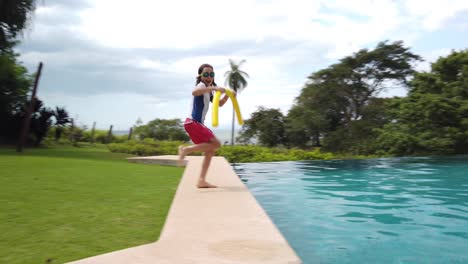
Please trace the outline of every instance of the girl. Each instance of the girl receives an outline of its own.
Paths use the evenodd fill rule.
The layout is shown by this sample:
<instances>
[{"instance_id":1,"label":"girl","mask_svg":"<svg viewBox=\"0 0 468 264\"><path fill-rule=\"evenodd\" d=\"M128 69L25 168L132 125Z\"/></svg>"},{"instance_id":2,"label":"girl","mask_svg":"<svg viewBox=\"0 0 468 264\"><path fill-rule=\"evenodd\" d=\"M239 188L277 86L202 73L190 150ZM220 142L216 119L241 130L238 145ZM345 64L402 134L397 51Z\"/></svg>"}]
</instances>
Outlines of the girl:
<instances>
[{"instance_id":1,"label":"girl","mask_svg":"<svg viewBox=\"0 0 468 264\"><path fill-rule=\"evenodd\" d=\"M219 91L224 94L226 89L222 87L218 87L214 81L215 74L211 65L207 64L202 64L198 70L198 75L196 79L196 86L192 92L193 97L190 118L186 118L184 124L184 128L194 144L189 146L179 146L179 161L182 162L185 156L193 152L204 152L204 157L202 167L197 185L198 188L216 188L217 186L211 184L206 181L206 176L211 160L214 155L216 150L221 146L220 142L215 136L212 131L202 124L208 111L210 101L212 101L214 91ZM229 97L226 95L218 102L220 107L225 104Z\"/></svg>"}]
</instances>

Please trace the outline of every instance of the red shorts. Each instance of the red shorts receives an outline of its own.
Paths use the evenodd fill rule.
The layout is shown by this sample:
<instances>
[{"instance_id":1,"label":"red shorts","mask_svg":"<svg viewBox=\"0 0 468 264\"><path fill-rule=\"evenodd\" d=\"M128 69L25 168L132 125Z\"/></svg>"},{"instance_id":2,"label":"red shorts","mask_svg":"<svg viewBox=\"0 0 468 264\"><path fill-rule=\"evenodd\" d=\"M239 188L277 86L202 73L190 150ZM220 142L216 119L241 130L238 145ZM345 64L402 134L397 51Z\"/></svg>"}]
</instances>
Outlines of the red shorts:
<instances>
[{"instance_id":1,"label":"red shorts","mask_svg":"<svg viewBox=\"0 0 468 264\"><path fill-rule=\"evenodd\" d=\"M196 121L189 118L187 118L184 123L184 127L190 138L191 138L192 142L196 144L210 142L212 138L214 138L215 137L212 131L208 128L202 124Z\"/></svg>"}]
</instances>

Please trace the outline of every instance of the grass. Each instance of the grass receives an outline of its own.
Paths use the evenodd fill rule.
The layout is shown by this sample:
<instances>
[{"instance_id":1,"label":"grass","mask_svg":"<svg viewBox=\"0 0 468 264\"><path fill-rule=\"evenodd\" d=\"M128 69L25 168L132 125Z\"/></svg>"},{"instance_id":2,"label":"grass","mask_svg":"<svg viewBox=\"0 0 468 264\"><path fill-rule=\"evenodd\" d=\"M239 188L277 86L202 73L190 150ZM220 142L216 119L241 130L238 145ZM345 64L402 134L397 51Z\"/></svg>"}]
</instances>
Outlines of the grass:
<instances>
[{"instance_id":1,"label":"grass","mask_svg":"<svg viewBox=\"0 0 468 264\"><path fill-rule=\"evenodd\" d=\"M49 149L26 149L24 153L18 154L12 149L0 148L0 263L14 264L62 263L156 241L158 238L183 171L183 168L129 163L124 159L129 154L111 153L104 147L82 148L62 147Z\"/></svg>"}]
</instances>

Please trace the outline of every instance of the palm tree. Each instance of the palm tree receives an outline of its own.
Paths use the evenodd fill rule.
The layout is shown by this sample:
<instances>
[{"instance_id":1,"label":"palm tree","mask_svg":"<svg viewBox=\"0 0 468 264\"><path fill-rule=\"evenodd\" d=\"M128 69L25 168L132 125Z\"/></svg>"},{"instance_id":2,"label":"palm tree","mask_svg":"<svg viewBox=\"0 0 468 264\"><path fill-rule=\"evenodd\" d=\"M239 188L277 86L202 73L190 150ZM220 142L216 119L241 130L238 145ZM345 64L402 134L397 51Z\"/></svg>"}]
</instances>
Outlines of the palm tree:
<instances>
[{"instance_id":1,"label":"palm tree","mask_svg":"<svg viewBox=\"0 0 468 264\"><path fill-rule=\"evenodd\" d=\"M56 127L55 134L55 140L57 141L59 140L64 129L67 125L68 124L72 122L71 118L70 118L68 113L65 108L56 107L56 109L54 113L54 116L56 120L55 123L55 129Z\"/></svg>"},{"instance_id":2,"label":"palm tree","mask_svg":"<svg viewBox=\"0 0 468 264\"><path fill-rule=\"evenodd\" d=\"M52 121L49 119L54 115L54 111L49 108L43 107L39 109L38 114L31 122L32 130L35 136L35 141L34 145L38 147L47 134L48 131L52 125Z\"/></svg>"},{"instance_id":3,"label":"palm tree","mask_svg":"<svg viewBox=\"0 0 468 264\"><path fill-rule=\"evenodd\" d=\"M241 60L237 65L232 59L229 59L231 70L227 71L225 74L226 79L225 84L226 84L237 93L238 91L242 91L246 86L247 88L247 83L246 78L249 78L249 75L245 72L240 70L240 66L245 62L245 60ZM233 108L232 116L232 120L231 141L231 145L234 145L234 139L235 111Z\"/></svg>"}]
</instances>

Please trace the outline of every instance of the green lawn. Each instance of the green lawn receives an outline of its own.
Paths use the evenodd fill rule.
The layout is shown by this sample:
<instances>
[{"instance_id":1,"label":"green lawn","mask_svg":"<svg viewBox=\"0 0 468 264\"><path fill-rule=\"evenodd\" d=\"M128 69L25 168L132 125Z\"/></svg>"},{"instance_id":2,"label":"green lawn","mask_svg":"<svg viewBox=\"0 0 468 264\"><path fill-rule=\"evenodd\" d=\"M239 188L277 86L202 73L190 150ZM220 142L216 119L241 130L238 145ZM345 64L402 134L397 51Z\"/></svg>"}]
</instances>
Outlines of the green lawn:
<instances>
[{"instance_id":1,"label":"green lawn","mask_svg":"<svg viewBox=\"0 0 468 264\"><path fill-rule=\"evenodd\" d=\"M83 148L64 147L48 149L26 149L24 153L18 154L12 149L0 148L0 263L14 264L41 263L62 263L100 254L156 241L162 228L176 189L183 172L183 168L129 163L125 159L129 154L110 153L105 147L87 147Z\"/></svg>"}]
</instances>

